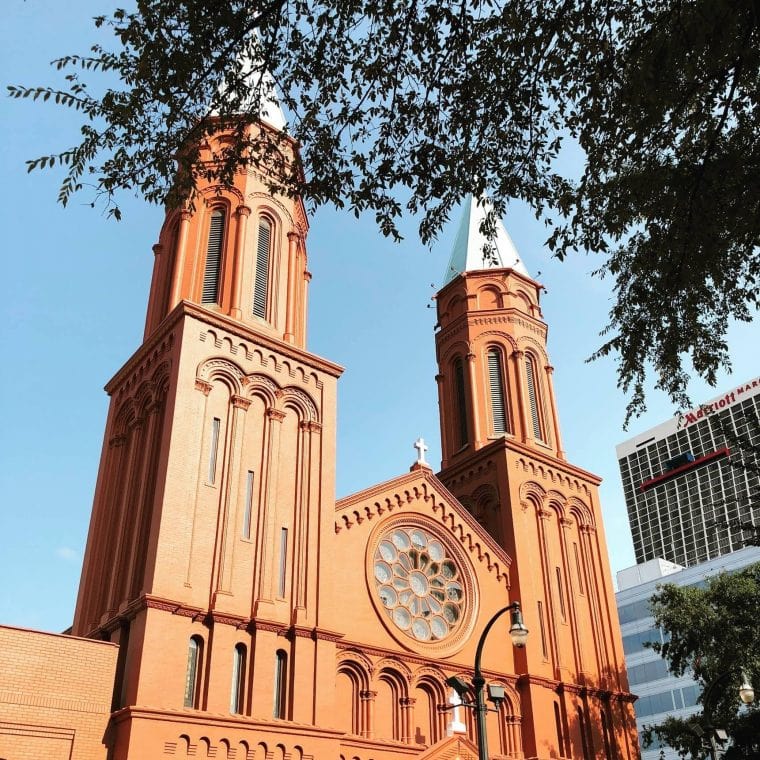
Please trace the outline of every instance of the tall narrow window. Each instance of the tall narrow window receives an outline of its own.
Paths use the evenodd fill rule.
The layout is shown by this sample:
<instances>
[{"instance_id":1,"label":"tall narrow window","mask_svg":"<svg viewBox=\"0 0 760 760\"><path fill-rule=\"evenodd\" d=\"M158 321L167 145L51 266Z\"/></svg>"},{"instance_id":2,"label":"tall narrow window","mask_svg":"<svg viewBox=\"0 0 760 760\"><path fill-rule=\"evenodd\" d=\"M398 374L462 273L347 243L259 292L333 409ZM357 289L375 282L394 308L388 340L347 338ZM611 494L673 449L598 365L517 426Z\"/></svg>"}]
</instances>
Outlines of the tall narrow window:
<instances>
[{"instance_id":1,"label":"tall narrow window","mask_svg":"<svg viewBox=\"0 0 760 760\"><path fill-rule=\"evenodd\" d=\"M555 569L556 573L557 586L560 609L562 620L565 621L566 619L566 610L564 590L562 582L561 571L558 565Z\"/></svg>"},{"instance_id":2,"label":"tall narrow window","mask_svg":"<svg viewBox=\"0 0 760 760\"><path fill-rule=\"evenodd\" d=\"M284 597L286 588L287 549L288 541L288 529L283 527L281 530L280 547L280 551L278 583L278 593L279 597Z\"/></svg>"},{"instance_id":3,"label":"tall narrow window","mask_svg":"<svg viewBox=\"0 0 760 760\"><path fill-rule=\"evenodd\" d=\"M218 209L212 213L210 223L203 283L201 301L203 303L219 303L219 292L225 220L225 211Z\"/></svg>"},{"instance_id":4,"label":"tall narrow window","mask_svg":"<svg viewBox=\"0 0 760 760\"><path fill-rule=\"evenodd\" d=\"M267 315L267 308L269 277L269 271L272 230L271 223L263 218L259 221L256 265L254 274L253 315L265 319Z\"/></svg>"},{"instance_id":5,"label":"tall narrow window","mask_svg":"<svg viewBox=\"0 0 760 760\"><path fill-rule=\"evenodd\" d=\"M538 611L539 623L541 639L542 651L544 658L548 657L546 634L545 629L543 609L543 605L541 601L537 602Z\"/></svg>"},{"instance_id":6,"label":"tall narrow window","mask_svg":"<svg viewBox=\"0 0 760 760\"><path fill-rule=\"evenodd\" d=\"M184 707L198 707L199 687L203 641L199 636L194 636L189 639L188 655L184 696Z\"/></svg>"},{"instance_id":7,"label":"tall narrow window","mask_svg":"<svg viewBox=\"0 0 760 760\"><path fill-rule=\"evenodd\" d=\"M287 683L287 654L282 650L278 650L276 654L274 699L273 714L274 718L285 719L286 715Z\"/></svg>"},{"instance_id":8,"label":"tall narrow window","mask_svg":"<svg viewBox=\"0 0 760 760\"><path fill-rule=\"evenodd\" d=\"M242 534L243 538L250 539L251 535L251 526L253 505L254 471L248 471L247 474L243 521Z\"/></svg>"},{"instance_id":9,"label":"tall narrow window","mask_svg":"<svg viewBox=\"0 0 760 760\"><path fill-rule=\"evenodd\" d=\"M220 427L221 422L220 418L213 418L212 423L209 458L208 483L212 485L215 483L216 475Z\"/></svg>"},{"instance_id":10,"label":"tall narrow window","mask_svg":"<svg viewBox=\"0 0 760 760\"><path fill-rule=\"evenodd\" d=\"M496 435L508 432L508 427L506 403L503 374L502 352L495 348L490 348L487 354L487 358L493 430Z\"/></svg>"},{"instance_id":11,"label":"tall narrow window","mask_svg":"<svg viewBox=\"0 0 760 760\"><path fill-rule=\"evenodd\" d=\"M579 586L579 590L580 594L585 594L584 589L583 576L582 572L578 547L577 543L573 543L575 560L577 573L578 577Z\"/></svg>"},{"instance_id":12,"label":"tall narrow window","mask_svg":"<svg viewBox=\"0 0 760 760\"><path fill-rule=\"evenodd\" d=\"M235 647L233 655L233 665L231 687L230 712L234 714L239 714L243 713L244 705L244 689L245 679L246 649L245 645L238 643Z\"/></svg>"},{"instance_id":13,"label":"tall narrow window","mask_svg":"<svg viewBox=\"0 0 760 760\"><path fill-rule=\"evenodd\" d=\"M538 440L543 440L541 429L538 402L538 396L536 386L535 363L533 357L529 354L525 354L525 367L527 388L534 438Z\"/></svg>"},{"instance_id":14,"label":"tall narrow window","mask_svg":"<svg viewBox=\"0 0 760 760\"><path fill-rule=\"evenodd\" d=\"M464 364L462 358L457 358L454 364L454 387L457 421L458 444L460 448L468 443L468 431L466 401Z\"/></svg>"}]
</instances>

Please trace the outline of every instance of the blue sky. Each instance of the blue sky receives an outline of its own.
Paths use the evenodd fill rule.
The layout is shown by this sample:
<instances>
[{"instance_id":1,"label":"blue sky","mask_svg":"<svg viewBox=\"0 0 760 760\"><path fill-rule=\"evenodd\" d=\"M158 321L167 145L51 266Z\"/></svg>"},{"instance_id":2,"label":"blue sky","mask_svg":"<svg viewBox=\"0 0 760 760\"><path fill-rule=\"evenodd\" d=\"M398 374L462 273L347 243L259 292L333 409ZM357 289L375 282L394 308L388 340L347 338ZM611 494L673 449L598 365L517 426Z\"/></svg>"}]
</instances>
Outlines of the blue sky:
<instances>
[{"instance_id":1,"label":"blue sky","mask_svg":"<svg viewBox=\"0 0 760 760\"><path fill-rule=\"evenodd\" d=\"M0 159L6 292L2 304L0 393L3 419L0 442L0 623L61 631L71 623L108 402L103 386L141 343L154 244L162 221L162 211L137 199L122 198L124 221L115 223L87 205L87 196L77 197L65 211L55 202L61 174L55 171L27 173L23 160L68 147L76 141L79 122L74 114L49 104L34 104L0 98ZM337 492L338 497L406 472L416 454L411 444L422 434L430 447L428 458L436 468L440 460L433 332L435 314L431 297L442 281L459 218L452 219L437 243L428 250L417 241L414 220L406 220L402 245L381 237L371 217L356 220L348 213L324 209L312 216L308 247L312 274L308 349L347 367L339 386ZM588 276L602 260L581 255L562 263L551 259L542 245L546 231L526 209L514 204L504 222L530 272L548 288L541 304L549 327L549 347L564 443L570 461L603 477L601 496L613 572L635 563L613 446L672 415L674 410L663 395L651 393L648 413L622 431L626 399L616 388L614 361L584 362L598 345L610 303L610 285ZM57 77L47 62L60 55L85 52L95 36L90 17L109 10L106 0L6 0L0 32L1 84L52 84ZM694 382L691 399L701 402L757 374L758 322L732 327L729 342L734 362L734 376L721 375L716 391Z\"/></svg>"}]
</instances>

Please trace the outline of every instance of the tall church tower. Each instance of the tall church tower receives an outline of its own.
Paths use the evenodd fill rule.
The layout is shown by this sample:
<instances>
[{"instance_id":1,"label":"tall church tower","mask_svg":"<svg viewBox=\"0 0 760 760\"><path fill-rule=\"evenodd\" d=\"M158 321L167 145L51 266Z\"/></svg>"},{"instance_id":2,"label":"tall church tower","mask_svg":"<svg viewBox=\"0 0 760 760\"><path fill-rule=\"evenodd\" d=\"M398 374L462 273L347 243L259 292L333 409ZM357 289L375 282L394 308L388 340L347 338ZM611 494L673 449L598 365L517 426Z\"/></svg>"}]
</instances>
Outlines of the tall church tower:
<instances>
[{"instance_id":1,"label":"tall church tower","mask_svg":"<svg viewBox=\"0 0 760 760\"><path fill-rule=\"evenodd\" d=\"M546 350L547 328L540 310L541 285L532 279L500 221L494 242L488 243L480 230L489 202L468 200L443 287L438 294L436 343L443 460L439 478L512 558L511 594L521 602L531 641L522 654L523 739L526 756L543 756L546 750L537 721L555 712L560 757L590 756L592 747L604 747L605 757L623 757L631 727L631 709L597 490L599 478L569 463L563 450L552 380L553 370Z\"/></svg>"},{"instance_id":2,"label":"tall church tower","mask_svg":"<svg viewBox=\"0 0 760 760\"><path fill-rule=\"evenodd\" d=\"M204 756L195 738L183 740L188 724L204 714L206 751L216 753L228 734L210 727L221 715L228 729L235 719L286 720L309 726L328 722L310 687L294 690L291 683L314 684L326 666L318 603L329 605L331 591L315 559L333 528L336 384L342 368L305 351L308 273L305 240L308 227L301 199L274 196L256 170L239 171L231 188L202 185L193 207L168 212L158 240L143 343L106 387L111 399L74 624L73 634L112 640L120 645L113 705L109 760L150 757L166 735L175 736L165 753ZM226 140L223 131L203 146L203 158L211 162ZM283 120L278 107L272 121L249 129L279 130ZM244 743L229 754L243 760L255 751ZM179 729L165 732L173 720Z\"/></svg>"}]
</instances>

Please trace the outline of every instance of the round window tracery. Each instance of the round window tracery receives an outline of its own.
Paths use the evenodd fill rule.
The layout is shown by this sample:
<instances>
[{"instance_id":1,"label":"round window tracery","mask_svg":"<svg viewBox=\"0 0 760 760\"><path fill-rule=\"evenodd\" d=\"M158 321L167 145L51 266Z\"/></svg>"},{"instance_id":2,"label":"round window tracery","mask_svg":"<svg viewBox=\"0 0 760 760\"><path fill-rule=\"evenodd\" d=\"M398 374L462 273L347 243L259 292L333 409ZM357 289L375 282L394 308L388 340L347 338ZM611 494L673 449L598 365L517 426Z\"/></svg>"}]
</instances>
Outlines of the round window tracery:
<instances>
[{"instance_id":1,"label":"round window tracery","mask_svg":"<svg viewBox=\"0 0 760 760\"><path fill-rule=\"evenodd\" d=\"M457 563L449 556L443 543L425 530L411 527L395 527L381 538L374 556L374 576L378 596L387 615L399 629L416 641L431 642L443 640L458 628L463 616L465 599L462 573Z\"/></svg>"}]
</instances>

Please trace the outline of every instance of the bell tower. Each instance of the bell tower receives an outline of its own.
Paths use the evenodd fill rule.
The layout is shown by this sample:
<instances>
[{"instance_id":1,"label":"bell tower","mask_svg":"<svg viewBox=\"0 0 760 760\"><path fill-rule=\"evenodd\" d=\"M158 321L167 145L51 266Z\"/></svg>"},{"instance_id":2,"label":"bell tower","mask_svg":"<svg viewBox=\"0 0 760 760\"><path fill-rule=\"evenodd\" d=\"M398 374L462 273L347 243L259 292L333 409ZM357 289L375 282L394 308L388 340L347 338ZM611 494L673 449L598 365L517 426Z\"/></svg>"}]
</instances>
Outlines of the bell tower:
<instances>
[{"instance_id":1,"label":"bell tower","mask_svg":"<svg viewBox=\"0 0 760 760\"><path fill-rule=\"evenodd\" d=\"M102 638L120 644L110 738L115 760L153 756L158 746L174 747L201 712L209 742L223 743L236 716L249 721L293 721L306 726L329 725L329 703L313 700L313 687L328 661L333 668L335 638L320 629L320 608L333 594L315 558L333 530L336 384L342 368L305 350L308 273L305 240L309 228L301 199L272 194L261 169L238 170L231 188L201 182L192 206L168 211L156 246L143 343L107 385L110 406L73 628L74 634ZM222 129L202 145L201 159L213 162L229 137ZM285 124L278 106L271 119L246 128L276 132ZM287 161L296 159L296 143L281 134L277 136Z\"/></svg>"},{"instance_id":2,"label":"bell tower","mask_svg":"<svg viewBox=\"0 0 760 760\"><path fill-rule=\"evenodd\" d=\"M554 713L557 739L550 749L559 757L613 757L614 747L635 748L634 724L603 530L597 477L569 463L563 450L546 341L548 329L540 309L541 284L532 279L501 222L497 222L495 239L489 242L480 229L489 208L487 199L467 201L443 286L437 296L436 344L442 451L441 480L512 558L511 592L520 602L532 638L522 655L521 691L524 707L523 733L526 757L549 755L536 721Z\"/></svg>"}]
</instances>

